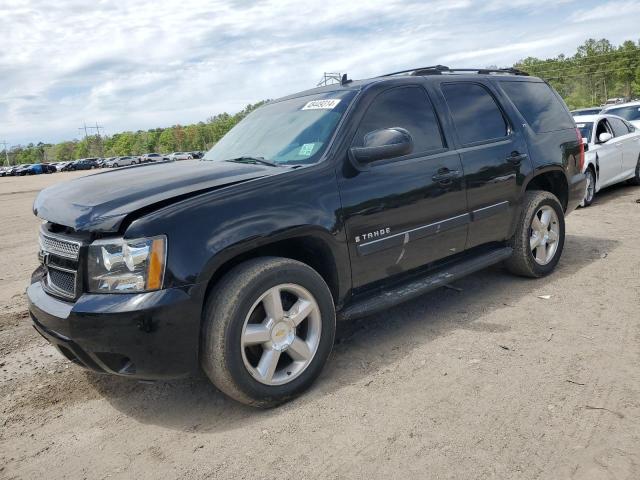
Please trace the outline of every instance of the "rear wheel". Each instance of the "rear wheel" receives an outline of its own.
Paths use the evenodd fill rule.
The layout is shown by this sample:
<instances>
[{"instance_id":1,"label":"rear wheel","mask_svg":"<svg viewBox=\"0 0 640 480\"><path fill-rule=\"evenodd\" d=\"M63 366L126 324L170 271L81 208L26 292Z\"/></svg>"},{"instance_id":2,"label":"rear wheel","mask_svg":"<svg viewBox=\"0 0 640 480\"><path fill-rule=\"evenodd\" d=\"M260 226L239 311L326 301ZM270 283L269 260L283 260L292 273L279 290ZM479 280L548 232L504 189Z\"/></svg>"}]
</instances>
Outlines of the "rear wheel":
<instances>
[{"instance_id":1,"label":"rear wheel","mask_svg":"<svg viewBox=\"0 0 640 480\"><path fill-rule=\"evenodd\" d=\"M320 275L307 265L290 259L271 257L263 257L240 264L226 275L215 288L207 304L203 334L202 366L213 383L222 391L237 401L257 407L272 407L297 396L309 387L320 373L331 351L335 334L335 311L332 297L328 287Z\"/></svg>"},{"instance_id":2,"label":"rear wheel","mask_svg":"<svg viewBox=\"0 0 640 480\"><path fill-rule=\"evenodd\" d=\"M564 212L561 205L556 196L549 192L543 191L526 191L522 212L517 225L516 232L509 242L513 249L513 255L505 262L508 269L515 274L535 278L545 276L552 272L559 260L564 246L565 232Z\"/></svg>"}]
</instances>

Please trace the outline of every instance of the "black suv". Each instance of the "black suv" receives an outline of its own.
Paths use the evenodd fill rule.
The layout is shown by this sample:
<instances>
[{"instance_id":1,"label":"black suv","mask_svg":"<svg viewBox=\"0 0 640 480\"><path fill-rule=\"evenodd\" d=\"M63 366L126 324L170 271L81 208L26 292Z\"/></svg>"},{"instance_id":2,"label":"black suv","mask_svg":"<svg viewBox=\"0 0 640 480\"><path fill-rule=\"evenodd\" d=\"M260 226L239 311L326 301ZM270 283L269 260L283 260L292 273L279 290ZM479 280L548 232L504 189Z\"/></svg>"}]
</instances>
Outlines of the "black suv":
<instances>
[{"instance_id":1,"label":"black suv","mask_svg":"<svg viewBox=\"0 0 640 480\"><path fill-rule=\"evenodd\" d=\"M513 70L454 70L443 67L427 67L360 81L346 80L272 101L248 115L199 160L104 172L49 187L37 196L33 212L44 220L40 234L42 266L34 273L28 291L31 317L37 330L73 362L96 371L145 379L176 378L203 368L214 384L233 398L254 406L272 406L302 393L320 373L333 346L336 319L349 319L380 311L500 261L513 273L539 278L552 272L562 253L565 236L564 217L582 201L585 189L583 144L567 107L547 83Z\"/></svg>"}]
</instances>

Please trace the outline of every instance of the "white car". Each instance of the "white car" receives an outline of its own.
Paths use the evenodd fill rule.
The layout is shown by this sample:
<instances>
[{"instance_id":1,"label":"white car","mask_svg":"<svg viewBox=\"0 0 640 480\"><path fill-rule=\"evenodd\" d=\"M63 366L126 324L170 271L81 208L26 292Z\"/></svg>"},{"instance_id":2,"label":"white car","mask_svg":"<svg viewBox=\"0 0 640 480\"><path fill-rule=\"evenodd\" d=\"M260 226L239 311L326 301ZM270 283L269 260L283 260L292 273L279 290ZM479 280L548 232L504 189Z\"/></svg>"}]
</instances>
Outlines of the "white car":
<instances>
[{"instance_id":1,"label":"white car","mask_svg":"<svg viewBox=\"0 0 640 480\"><path fill-rule=\"evenodd\" d=\"M169 159L174 160L188 160L193 159L193 157L190 153L182 152L174 152L168 155Z\"/></svg>"},{"instance_id":2,"label":"white car","mask_svg":"<svg viewBox=\"0 0 640 480\"><path fill-rule=\"evenodd\" d=\"M621 117L626 120L640 130L640 100L636 101L630 102L609 106L603 109L601 113L605 113L611 115L615 115Z\"/></svg>"},{"instance_id":3,"label":"white car","mask_svg":"<svg viewBox=\"0 0 640 480\"><path fill-rule=\"evenodd\" d=\"M605 187L628 180L632 181L635 185L640 185L640 130L623 118L607 114L580 116L573 117L582 135L586 150L584 172L587 178L587 184L583 206L588 206L592 203L596 193Z\"/></svg>"},{"instance_id":4,"label":"white car","mask_svg":"<svg viewBox=\"0 0 640 480\"><path fill-rule=\"evenodd\" d=\"M116 157L112 159L105 161L104 165L107 167L117 167L131 165L139 163L137 157L127 156L122 156L120 157Z\"/></svg>"}]
</instances>

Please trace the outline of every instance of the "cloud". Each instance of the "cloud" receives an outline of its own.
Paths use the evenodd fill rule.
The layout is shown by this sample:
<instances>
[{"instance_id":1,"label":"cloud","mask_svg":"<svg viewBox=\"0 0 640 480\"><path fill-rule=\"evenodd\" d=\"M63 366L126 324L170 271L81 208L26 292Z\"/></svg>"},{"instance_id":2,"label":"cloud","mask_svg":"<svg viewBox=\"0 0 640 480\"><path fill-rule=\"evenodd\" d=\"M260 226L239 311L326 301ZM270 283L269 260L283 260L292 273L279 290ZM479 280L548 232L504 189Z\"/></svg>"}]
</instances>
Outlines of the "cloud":
<instances>
[{"instance_id":1,"label":"cloud","mask_svg":"<svg viewBox=\"0 0 640 480\"><path fill-rule=\"evenodd\" d=\"M363 78L418 65L449 63L458 66L508 65L528 55L545 56L571 51L587 37L598 34L616 42L637 36L635 17L609 3L600 5L593 1L489 0L485 2L466 0L370 0L366 2L346 2L342 0L246 0L164 0L94 1L4 0L0 9L0 23L3 27L0 55L0 135L12 144L74 138L83 122L104 124L108 133L196 122L223 111L236 111L253 102L276 97L315 86L325 71L346 71L353 78ZM583 23L575 12L591 13L600 9L609 20L586 30L582 24L567 22L569 18ZM638 2L623 2L632 11Z\"/></svg>"}]
</instances>

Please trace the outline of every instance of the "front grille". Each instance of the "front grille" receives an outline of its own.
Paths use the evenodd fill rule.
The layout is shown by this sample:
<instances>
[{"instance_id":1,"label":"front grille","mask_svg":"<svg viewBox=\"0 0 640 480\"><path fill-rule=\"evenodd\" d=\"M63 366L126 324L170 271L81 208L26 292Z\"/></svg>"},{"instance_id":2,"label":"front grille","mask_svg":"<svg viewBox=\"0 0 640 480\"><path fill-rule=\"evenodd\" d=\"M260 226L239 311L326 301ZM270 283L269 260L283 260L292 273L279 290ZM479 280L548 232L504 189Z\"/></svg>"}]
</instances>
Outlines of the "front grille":
<instances>
[{"instance_id":1,"label":"front grille","mask_svg":"<svg viewBox=\"0 0 640 480\"><path fill-rule=\"evenodd\" d=\"M47 285L52 291L54 293L70 298L74 298L76 294L76 273L68 271L60 270L52 266L48 266L47 271Z\"/></svg>"},{"instance_id":2,"label":"front grille","mask_svg":"<svg viewBox=\"0 0 640 480\"><path fill-rule=\"evenodd\" d=\"M56 236L52 236L41 232L40 237L40 244L42 251L70 259L77 260L78 258L81 244L78 242L61 238Z\"/></svg>"},{"instance_id":3,"label":"front grille","mask_svg":"<svg viewBox=\"0 0 640 480\"><path fill-rule=\"evenodd\" d=\"M79 259L82 243L74 239L51 234L43 228L40 233L40 242L41 250L39 256L45 268L46 273L42 282L43 286L50 294L68 299L75 299L77 295L79 282L78 276L79 268Z\"/></svg>"}]
</instances>

